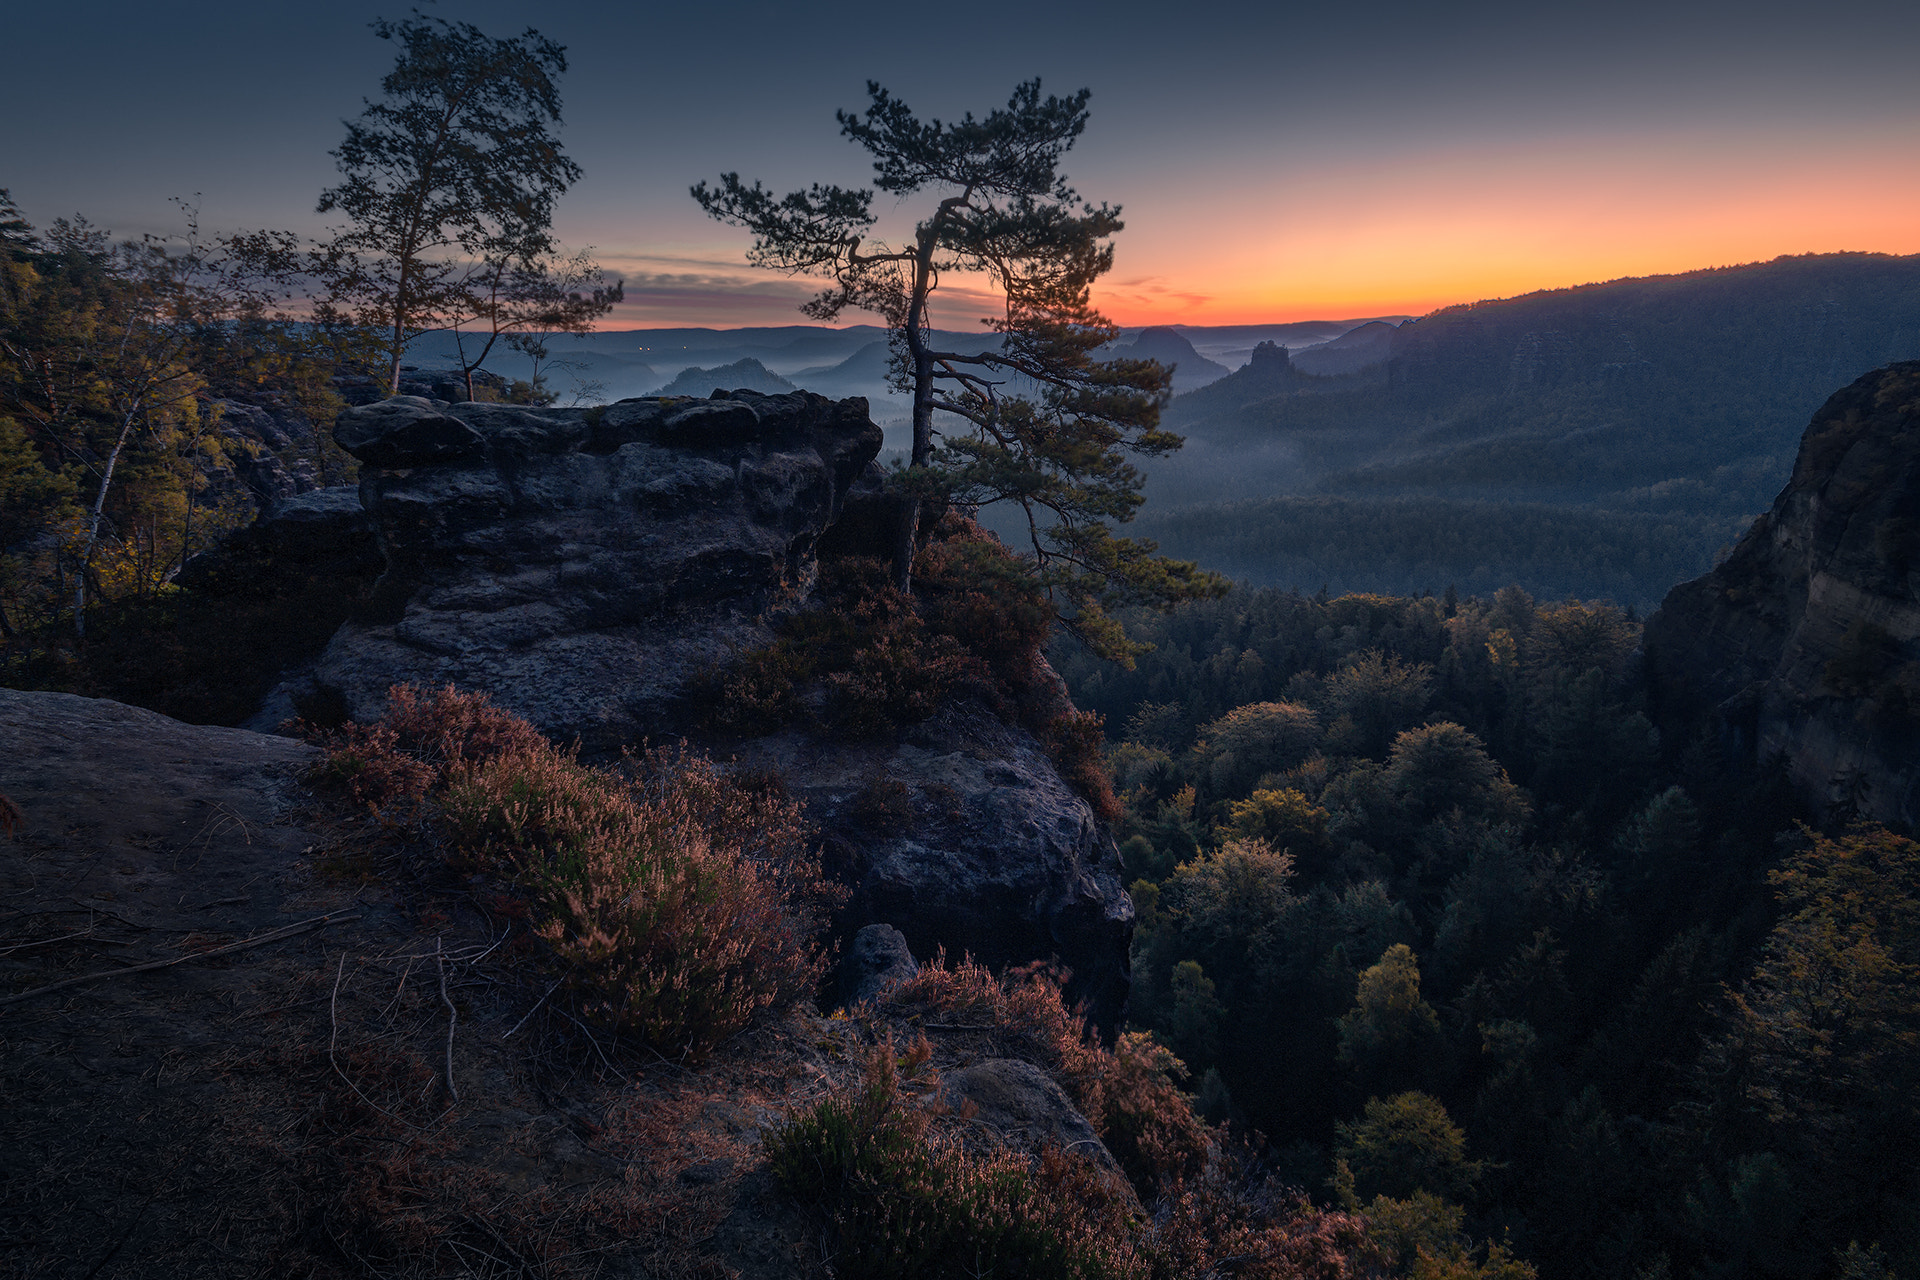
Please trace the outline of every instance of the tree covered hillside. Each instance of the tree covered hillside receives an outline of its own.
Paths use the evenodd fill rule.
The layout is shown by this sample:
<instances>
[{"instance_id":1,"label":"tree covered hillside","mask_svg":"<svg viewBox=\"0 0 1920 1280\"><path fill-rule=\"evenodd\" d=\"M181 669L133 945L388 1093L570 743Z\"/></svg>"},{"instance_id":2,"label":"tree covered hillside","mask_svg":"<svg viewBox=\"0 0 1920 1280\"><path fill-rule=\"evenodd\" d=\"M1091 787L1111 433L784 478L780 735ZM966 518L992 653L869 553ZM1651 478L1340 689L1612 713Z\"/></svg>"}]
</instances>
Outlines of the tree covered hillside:
<instances>
[{"instance_id":1,"label":"tree covered hillside","mask_svg":"<svg viewBox=\"0 0 1920 1280\"><path fill-rule=\"evenodd\" d=\"M1180 553L1259 584L1401 591L1440 590L1450 582L1485 590L1515 579L1542 595L1604 595L1623 603L1651 604L1675 582L1703 571L1784 482L1800 431L1831 389L1883 363L1920 354L1920 258L1842 253L1608 283L1446 309L1397 328L1387 361L1348 375L1316 378L1291 367L1278 352L1172 404L1167 421L1190 439L1185 453L1155 468L1143 528ZM1368 556L1342 555L1354 508L1388 500L1414 503L1423 527L1449 530L1444 549L1424 535ZM1678 557L1624 551L1599 572L1577 568L1546 548L1618 521L1653 528ZM1486 510L1486 503L1524 503L1565 520L1518 522ZM1293 547L1329 548L1318 566L1301 562ZM1332 506L1281 500L1311 494L1342 498ZM1381 517L1406 525L1404 506Z\"/></svg>"},{"instance_id":2,"label":"tree covered hillside","mask_svg":"<svg viewBox=\"0 0 1920 1280\"><path fill-rule=\"evenodd\" d=\"M1263 1131L1285 1175L1379 1221L1505 1241L1544 1276L1906 1276L1920 1259L1912 1014L1920 997L1920 850L1910 839L1833 814L1797 815L1773 772L1730 769L1713 734L1661 738L1641 709L1637 622L1622 609L1571 602L1544 606L1512 587L1490 598L1323 596L1251 590L1127 623L1158 647L1128 672L1055 648L1075 700L1116 729L1108 752L1125 812L1116 825L1138 914L1131 1018L1185 1061L1203 1114ZM1825 836L1792 820L1825 818Z\"/></svg>"}]
</instances>

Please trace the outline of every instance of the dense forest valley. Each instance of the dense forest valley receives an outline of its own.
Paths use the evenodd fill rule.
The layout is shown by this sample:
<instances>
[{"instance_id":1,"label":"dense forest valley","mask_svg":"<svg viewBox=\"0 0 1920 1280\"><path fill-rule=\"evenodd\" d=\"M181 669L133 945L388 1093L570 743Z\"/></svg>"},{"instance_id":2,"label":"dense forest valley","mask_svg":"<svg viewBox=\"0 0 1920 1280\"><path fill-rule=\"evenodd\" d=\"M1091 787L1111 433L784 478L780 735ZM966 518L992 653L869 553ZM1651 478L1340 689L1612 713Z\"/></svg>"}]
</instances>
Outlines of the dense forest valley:
<instances>
[{"instance_id":1,"label":"dense forest valley","mask_svg":"<svg viewBox=\"0 0 1920 1280\"><path fill-rule=\"evenodd\" d=\"M1601 1278L1920 1276L1920 859L1909 828L1865 823L1860 774L1813 799L1725 715L1666 696L1650 670L1643 619L1676 584L1704 573L1786 484L1807 419L1843 384L1920 348L1920 259L1840 254L1534 295L1380 326L1352 358L1295 361L1277 344L1168 401L1186 450L1150 461L1138 529L1239 582L1168 608L1116 610L1127 644L1102 655L1056 629L1044 589L960 510L926 522L901 591L844 478L822 480L822 533L762 631L715 642L671 731L683 754L582 756L470 694L402 692L379 721L295 689L272 708L309 717L310 779L346 852L326 874L367 887L405 865L408 921L441 923L483 898L544 979L472 1015L503 1043L567 984L542 1023L543 1053L624 1065L692 1092L745 1087L747 1029L795 1008L812 1094L756 1096L752 1161L818 1216L794 1232L845 1274ZM389 401L356 327L286 317L242 264L212 249L122 245L78 221L38 229L0 200L0 687L114 699L198 725L282 727L261 705L351 625L389 642L422 564L504 576L446 591L483 601L516 566L493 526L440 556L474 509L482 437L490 467L600 466L624 448L721 449L678 418L699 377L621 406L559 408L548 378L398 364ZM1055 971L920 954L916 976L838 1014L825 928L849 898L854 843L905 848L922 822L959 821L956 785L903 775L901 759L950 769L1017 738L1019 789L1055 788L1113 849L1132 905L1131 990L1103 1037L1085 1029ZM363 1215L314 1250L343 1276L376 1244L394 1274L448 1274L482 1212L418 1208L455 1192L366 1150L412 1143L454 1108L455 1025L446 1028L443 1113L437 1039L374 1101L341 1066L385 1060L334 1054L346 960L299 990L316 1091L346 1080L363 1185L286 1210L317 1241L311 1204ZM937 1105L931 1074L977 1067L927 1033L999 1038L1054 1075L1105 1166L977 1148L971 1104ZM1911 637L1844 617L1845 647L1813 677L1865 736L1911 751L1920 680ZM675 945L738 929L738 954L688 942L643 980L622 956L635 891L605 866L698 845L674 867L690 902L723 901L731 916L660 915ZM825 402L770 385L690 404L729 430L802 412L823 457ZM1897 513L1849 542L1891 594L1911 591L1920 545ZM724 1176L691 1155L621 1211L629 1225ZM662 503L757 472L702 455L628 504ZM555 1215L514 1236L520 1275L569 1274L530 1243ZM1913 429L1911 385L1890 378L1878 408ZM831 787L800 772L834 750L860 756ZM740 1274L663 1252L644 1274ZM861 475L883 438L860 405L857 420ZM0 834L23 821L1 796Z\"/></svg>"},{"instance_id":2,"label":"dense forest valley","mask_svg":"<svg viewBox=\"0 0 1920 1280\"><path fill-rule=\"evenodd\" d=\"M1258 588L1134 623L1157 647L1128 673L1059 652L1076 700L1120 729L1110 755L1125 811L1117 824L1139 918L1131 1015L1190 1064L1202 1113L1265 1132L1278 1167L1376 1213L1460 1215L1551 1275L1877 1275L1910 1268L1915 1209L1911 1034L1916 994L1909 975L1917 850L1910 840L1799 809L1775 772L1729 769L1716 734L1656 731L1636 666L1640 624L1615 606L1541 602L1511 586L1490 597L1310 596ZM1829 835L1793 823L1824 819Z\"/></svg>"}]
</instances>

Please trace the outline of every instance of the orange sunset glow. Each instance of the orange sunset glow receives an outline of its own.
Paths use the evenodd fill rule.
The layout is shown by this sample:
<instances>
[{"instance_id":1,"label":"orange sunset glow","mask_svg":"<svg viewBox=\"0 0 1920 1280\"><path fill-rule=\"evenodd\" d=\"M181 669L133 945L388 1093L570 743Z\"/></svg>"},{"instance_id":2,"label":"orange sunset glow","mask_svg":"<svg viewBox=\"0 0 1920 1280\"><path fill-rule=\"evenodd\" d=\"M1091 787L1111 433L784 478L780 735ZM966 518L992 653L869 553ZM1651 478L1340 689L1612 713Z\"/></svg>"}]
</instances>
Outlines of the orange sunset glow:
<instances>
[{"instance_id":1,"label":"orange sunset glow","mask_svg":"<svg viewBox=\"0 0 1920 1280\"><path fill-rule=\"evenodd\" d=\"M1709 150L1702 139L1631 140L1608 144L1430 154L1387 165L1336 165L1308 173L1276 174L1207 209L1162 209L1152 197L1132 201L1115 271L1098 292L1102 306L1119 324L1227 324L1373 314L1421 314L1443 306L1626 277L1675 273L1799 254L1858 250L1899 254L1920 252L1920 170L1887 157L1920 152L1920 130L1827 148L1803 143L1771 161L1755 147Z\"/></svg>"}]
</instances>

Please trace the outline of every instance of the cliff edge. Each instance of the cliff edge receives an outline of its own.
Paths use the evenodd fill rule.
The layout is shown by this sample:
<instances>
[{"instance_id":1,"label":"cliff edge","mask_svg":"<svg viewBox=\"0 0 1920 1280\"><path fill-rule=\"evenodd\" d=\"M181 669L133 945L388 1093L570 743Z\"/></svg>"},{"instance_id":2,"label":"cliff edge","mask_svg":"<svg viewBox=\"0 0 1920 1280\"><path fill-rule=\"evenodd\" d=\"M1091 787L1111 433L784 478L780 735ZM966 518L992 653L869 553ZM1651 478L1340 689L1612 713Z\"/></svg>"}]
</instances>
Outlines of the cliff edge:
<instances>
[{"instance_id":1,"label":"cliff edge","mask_svg":"<svg viewBox=\"0 0 1920 1280\"><path fill-rule=\"evenodd\" d=\"M1712 723L1731 758L1755 764L1782 760L1801 800L1834 819L1855 817L1910 826L1920 820L1920 362L1903 362L1869 373L1830 398L1807 427L1789 484L1717 569L1673 589L1646 625L1645 644L1655 696L1666 715Z\"/></svg>"}]
</instances>

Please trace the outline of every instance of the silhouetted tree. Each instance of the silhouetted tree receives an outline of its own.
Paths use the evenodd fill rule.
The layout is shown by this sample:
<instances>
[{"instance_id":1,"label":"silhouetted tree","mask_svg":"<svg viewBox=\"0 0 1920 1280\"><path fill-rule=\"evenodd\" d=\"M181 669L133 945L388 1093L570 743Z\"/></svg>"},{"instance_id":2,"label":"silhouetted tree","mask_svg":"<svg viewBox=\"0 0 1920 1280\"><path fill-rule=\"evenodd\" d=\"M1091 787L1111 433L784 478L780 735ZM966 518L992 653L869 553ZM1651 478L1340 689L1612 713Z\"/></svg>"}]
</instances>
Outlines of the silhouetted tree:
<instances>
[{"instance_id":1,"label":"silhouetted tree","mask_svg":"<svg viewBox=\"0 0 1920 1280\"><path fill-rule=\"evenodd\" d=\"M1124 603L1165 604L1224 591L1222 579L1156 555L1154 544L1114 537L1109 525L1133 518L1143 480L1126 455L1162 456L1183 442L1157 426L1171 374L1153 361L1095 359L1118 329L1090 303L1091 284L1113 264L1110 237L1122 227L1117 208L1083 202L1059 172L1060 160L1086 127L1088 92L1043 98L1036 79L1018 86L1004 109L951 123L921 119L875 82L864 114L836 113L843 134L874 157L873 190L818 185L780 197L731 173L691 191L708 214L754 233L748 260L759 266L829 277L833 283L802 309L826 322L852 307L879 314L893 331L897 380L913 395L911 463L897 490L902 505L893 562L896 585L908 587L923 502L949 498L973 505L1010 500L1025 511L1033 565L1068 627L1103 654L1126 660L1135 650L1107 611ZM980 353L936 347L930 307L943 273L983 272L1005 300L998 345ZM873 240L875 190L897 199L926 194L935 203L899 246ZM968 425L957 434L936 431L936 410Z\"/></svg>"},{"instance_id":2,"label":"silhouetted tree","mask_svg":"<svg viewBox=\"0 0 1920 1280\"><path fill-rule=\"evenodd\" d=\"M397 391L402 354L416 336L486 310L488 293L502 278L473 264L498 264L500 271L539 261L554 251L551 221L553 202L582 174L549 130L561 121L557 78L567 67L563 48L531 28L511 39L491 38L473 25L417 15L405 21L378 20L374 33L401 46L394 68L382 81L383 100L369 104L334 154L344 181L322 193L318 210L343 212L348 221L308 262L327 290L321 311L382 332L389 386Z\"/></svg>"}]
</instances>

